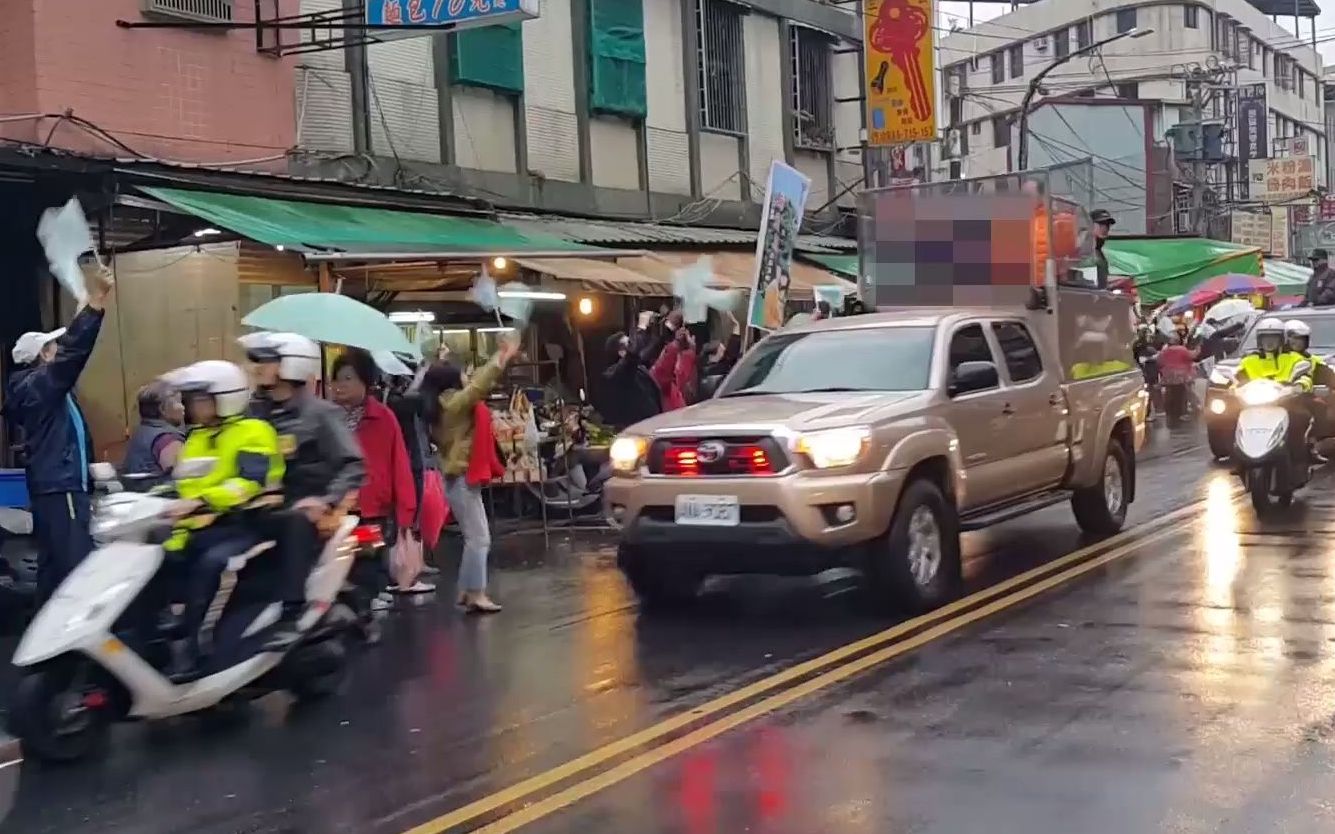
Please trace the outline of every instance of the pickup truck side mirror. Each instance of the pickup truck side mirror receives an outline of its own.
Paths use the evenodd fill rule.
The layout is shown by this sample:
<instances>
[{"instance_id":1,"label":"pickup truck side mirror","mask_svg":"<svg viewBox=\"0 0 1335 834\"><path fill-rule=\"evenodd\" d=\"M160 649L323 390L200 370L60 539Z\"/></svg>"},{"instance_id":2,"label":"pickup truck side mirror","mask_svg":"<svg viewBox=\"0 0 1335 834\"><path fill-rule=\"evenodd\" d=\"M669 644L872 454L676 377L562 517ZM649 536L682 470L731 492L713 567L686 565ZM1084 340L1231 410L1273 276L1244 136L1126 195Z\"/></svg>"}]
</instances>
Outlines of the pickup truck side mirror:
<instances>
[{"instance_id":1,"label":"pickup truck side mirror","mask_svg":"<svg viewBox=\"0 0 1335 834\"><path fill-rule=\"evenodd\" d=\"M980 361L961 362L953 372L946 391L952 397L968 393L989 389L999 385L999 377L996 365L992 362Z\"/></svg>"}]
</instances>

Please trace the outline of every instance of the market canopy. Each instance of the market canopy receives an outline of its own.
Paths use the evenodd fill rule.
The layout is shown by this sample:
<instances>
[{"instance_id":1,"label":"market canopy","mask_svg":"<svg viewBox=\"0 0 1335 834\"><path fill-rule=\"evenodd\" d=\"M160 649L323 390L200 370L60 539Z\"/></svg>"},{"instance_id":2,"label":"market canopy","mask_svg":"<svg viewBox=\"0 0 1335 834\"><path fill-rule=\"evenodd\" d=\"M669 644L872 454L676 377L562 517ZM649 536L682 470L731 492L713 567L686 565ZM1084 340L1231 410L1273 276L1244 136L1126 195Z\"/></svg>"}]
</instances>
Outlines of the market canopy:
<instances>
[{"instance_id":1,"label":"market canopy","mask_svg":"<svg viewBox=\"0 0 1335 834\"><path fill-rule=\"evenodd\" d=\"M1199 238L1108 238L1103 250L1108 260L1110 275L1131 277L1141 302L1152 303L1176 297L1187 292L1207 278L1232 273L1260 276L1262 257L1260 248L1235 243Z\"/></svg>"},{"instance_id":2,"label":"market canopy","mask_svg":"<svg viewBox=\"0 0 1335 834\"><path fill-rule=\"evenodd\" d=\"M598 249L551 236L522 231L487 219L444 215L171 188L144 186L141 190L181 211L200 218L217 227L266 244L298 252L336 251L351 255L384 256L402 255L450 257L484 257L496 254L541 254L551 256L585 253L595 256L603 253Z\"/></svg>"},{"instance_id":3,"label":"market canopy","mask_svg":"<svg viewBox=\"0 0 1335 834\"><path fill-rule=\"evenodd\" d=\"M810 261L824 267L832 272L849 279L856 280L858 276L859 256L855 254L831 254L797 253L798 257L804 260Z\"/></svg>"}]
</instances>

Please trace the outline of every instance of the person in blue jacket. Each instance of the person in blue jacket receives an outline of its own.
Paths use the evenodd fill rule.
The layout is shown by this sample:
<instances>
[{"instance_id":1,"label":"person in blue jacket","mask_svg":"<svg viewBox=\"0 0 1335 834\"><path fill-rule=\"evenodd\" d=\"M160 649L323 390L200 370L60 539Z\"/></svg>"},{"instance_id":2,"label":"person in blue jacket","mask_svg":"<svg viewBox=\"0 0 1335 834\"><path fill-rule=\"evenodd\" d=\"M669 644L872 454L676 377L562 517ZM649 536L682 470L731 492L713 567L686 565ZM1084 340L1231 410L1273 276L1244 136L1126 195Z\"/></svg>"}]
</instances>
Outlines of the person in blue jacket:
<instances>
[{"instance_id":1,"label":"person in blue jacket","mask_svg":"<svg viewBox=\"0 0 1335 834\"><path fill-rule=\"evenodd\" d=\"M45 601L91 550L91 483L89 467L94 458L88 425L73 390L94 348L103 322L105 304L112 285L109 270L104 272L87 301L67 327L49 332L27 332L18 339L11 353L16 365L6 387L5 412L20 429L27 456L26 478L38 547L37 595L39 603Z\"/></svg>"}]
</instances>

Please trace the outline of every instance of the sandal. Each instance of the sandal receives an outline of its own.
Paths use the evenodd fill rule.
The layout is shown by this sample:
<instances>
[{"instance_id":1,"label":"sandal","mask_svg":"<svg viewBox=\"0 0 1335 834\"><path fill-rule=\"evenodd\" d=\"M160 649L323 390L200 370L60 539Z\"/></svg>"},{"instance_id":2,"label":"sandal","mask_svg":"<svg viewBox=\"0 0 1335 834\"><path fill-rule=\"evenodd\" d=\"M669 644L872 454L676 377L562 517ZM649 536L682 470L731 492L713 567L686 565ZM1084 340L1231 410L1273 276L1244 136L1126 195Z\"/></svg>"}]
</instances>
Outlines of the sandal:
<instances>
[{"instance_id":1,"label":"sandal","mask_svg":"<svg viewBox=\"0 0 1335 834\"><path fill-rule=\"evenodd\" d=\"M390 593L404 595L433 593L436 589L436 585L419 580L412 585L406 588L401 588L395 585L391 585L388 589Z\"/></svg>"}]
</instances>

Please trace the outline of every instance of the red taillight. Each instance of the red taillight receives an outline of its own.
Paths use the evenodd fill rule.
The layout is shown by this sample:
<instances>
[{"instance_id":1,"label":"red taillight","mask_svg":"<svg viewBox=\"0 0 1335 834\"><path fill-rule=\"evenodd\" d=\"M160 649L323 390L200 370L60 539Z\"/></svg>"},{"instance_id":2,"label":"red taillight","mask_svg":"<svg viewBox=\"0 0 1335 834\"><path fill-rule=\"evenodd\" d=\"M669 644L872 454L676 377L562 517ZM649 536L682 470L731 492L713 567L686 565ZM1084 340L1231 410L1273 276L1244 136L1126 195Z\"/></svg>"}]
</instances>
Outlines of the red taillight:
<instances>
[{"instance_id":1,"label":"red taillight","mask_svg":"<svg viewBox=\"0 0 1335 834\"><path fill-rule=\"evenodd\" d=\"M360 546L378 546L383 542L381 529L378 525L370 524L357 526L353 532L354 539Z\"/></svg>"}]
</instances>

